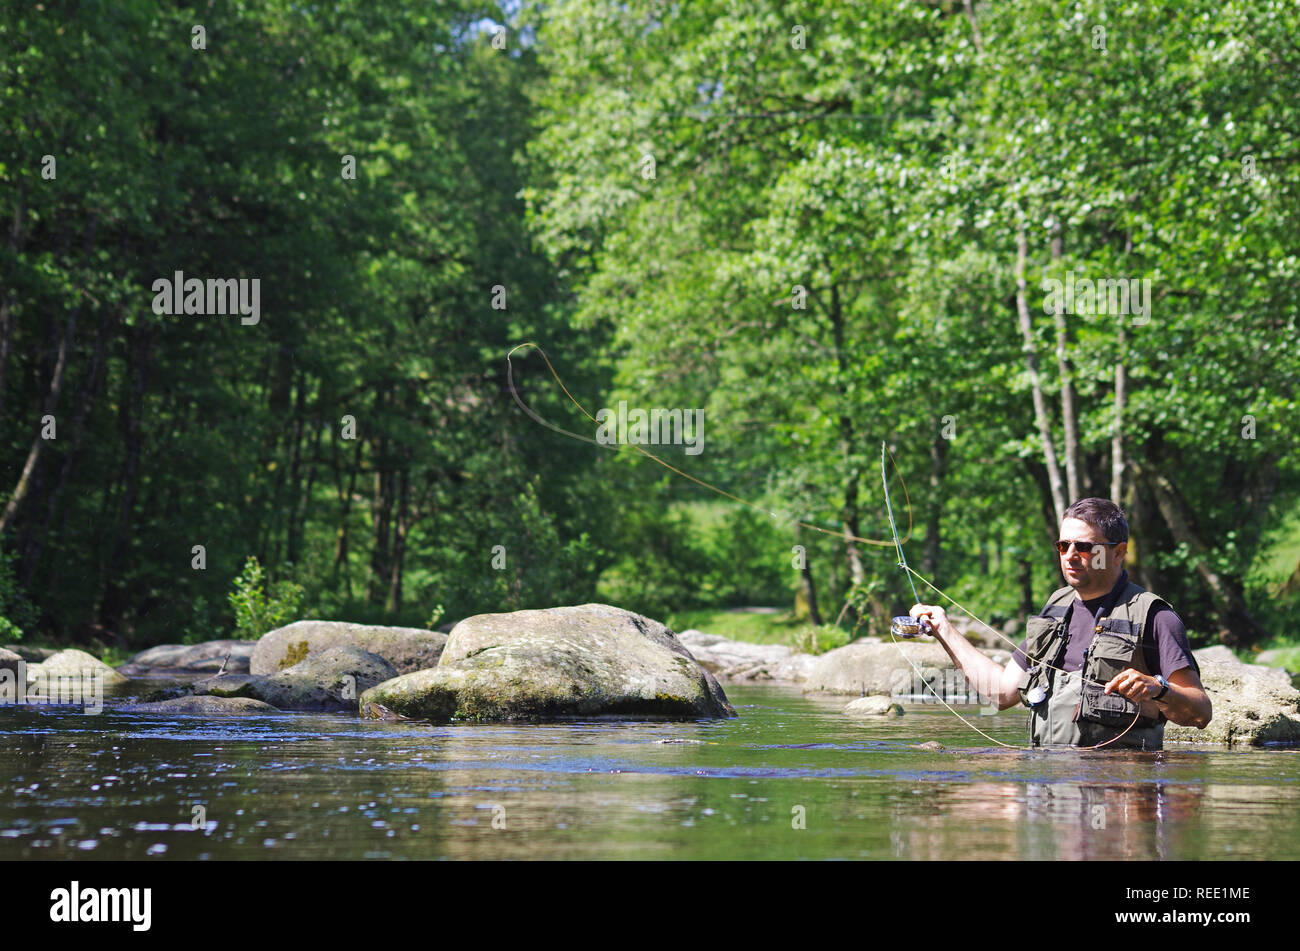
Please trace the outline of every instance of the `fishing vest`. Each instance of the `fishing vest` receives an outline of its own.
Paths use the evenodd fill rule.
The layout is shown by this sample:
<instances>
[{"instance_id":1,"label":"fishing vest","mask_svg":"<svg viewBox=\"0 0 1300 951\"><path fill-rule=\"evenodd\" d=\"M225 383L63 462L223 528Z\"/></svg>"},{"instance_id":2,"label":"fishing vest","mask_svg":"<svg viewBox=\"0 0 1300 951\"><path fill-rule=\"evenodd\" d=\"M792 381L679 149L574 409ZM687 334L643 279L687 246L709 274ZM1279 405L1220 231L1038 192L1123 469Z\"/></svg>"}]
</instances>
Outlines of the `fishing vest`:
<instances>
[{"instance_id":1,"label":"fishing vest","mask_svg":"<svg viewBox=\"0 0 1300 951\"><path fill-rule=\"evenodd\" d=\"M1065 656L1069 633L1067 623L1069 607L1077 593L1069 585L1054 592L1040 615L1027 618L1026 657L1027 669L1019 684L1022 701L1030 708L1029 730L1033 746L1094 746L1123 734L1112 746L1154 750L1162 749L1164 718L1140 717L1133 723L1139 706L1121 695L1103 693L1105 684L1128 667L1150 675L1143 649L1143 637L1151 611L1160 606L1169 607L1165 601L1130 581L1114 600L1114 604L1095 627L1093 639L1086 649L1082 669L1066 673L1059 669Z\"/></svg>"}]
</instances>

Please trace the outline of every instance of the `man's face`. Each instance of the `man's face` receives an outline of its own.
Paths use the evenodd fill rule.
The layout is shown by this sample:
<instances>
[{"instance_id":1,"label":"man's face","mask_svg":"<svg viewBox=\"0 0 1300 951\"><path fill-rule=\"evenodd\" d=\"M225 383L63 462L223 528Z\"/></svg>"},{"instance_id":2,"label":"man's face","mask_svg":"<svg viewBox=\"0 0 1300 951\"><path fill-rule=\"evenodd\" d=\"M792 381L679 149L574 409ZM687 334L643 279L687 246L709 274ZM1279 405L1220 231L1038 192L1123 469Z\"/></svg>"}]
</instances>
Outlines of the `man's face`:
<instances>
[{"instance_id":1,"label":"man's face","mask_svg":"<svg viewBox=\"0 0 1300 951\"><path fill-rule=\"evenodd\" d=\"M1110 589L1119 575L1122 561L1126 553L1126 542L1115 545L1100 545L1107 540L1099 529L1079 519L1067 518L1061 523L1059 540L1084 543L1070 546L1065 554L1059 555L1061 569L1067 583L1076 590L1093 592ZM1097 547L1095 553L1092 549L1095 543Z\"/></svg>"}]
</instances>

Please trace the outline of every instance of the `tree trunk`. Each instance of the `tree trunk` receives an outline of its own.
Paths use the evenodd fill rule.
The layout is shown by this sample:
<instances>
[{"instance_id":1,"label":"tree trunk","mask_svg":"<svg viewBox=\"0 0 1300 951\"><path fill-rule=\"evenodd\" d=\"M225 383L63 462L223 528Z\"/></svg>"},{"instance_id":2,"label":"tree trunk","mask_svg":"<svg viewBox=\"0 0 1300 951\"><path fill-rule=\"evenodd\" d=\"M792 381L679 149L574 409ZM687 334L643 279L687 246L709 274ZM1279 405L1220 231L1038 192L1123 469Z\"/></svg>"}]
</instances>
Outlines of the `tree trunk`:
<instances>
[{"instance_id":1,"label":"tree trunk","mask_svg":"<svg viewBox=\"0 0 1300 951\"><path fill-rule=\"evenodd\" d=\"M1080 475L1077 413L1072 366L1068 357L1068 329L1062 302L1058 300L1054 315L1057 366L1060 381L1068 500L1072 503L1083 496ZM1062 252L1062 241L1059 220L1054 227L1054 234L1051 244L1051 256L1054 261L1060 259Z\"/></svg>"},{"instance_id":2,"label":"tree trunk","mask_svg":"<svg viewBox=\"0 0 1300 951\"><path fill-rule=\"evenodd\" d=\"M1111 478L1110 497L1118 506L1122 497L1125 465L1123 451L1123 419L1126 397L1126 334L1124 326L1121 321L1118 332L1118 343L1119 355L1115 369L1114 398L1114 411L1111 456Z\"/></svg>"},{"instance_id":3,"label":"tree trunk","mask_svg":"<svg viewBox=\"0 0 1300 951\"><path fill-rule=\"evenodd\" d=\"M409 461L396 476L397 482L397 510L395 522L391 568L391 580L388 595L387 609L396 615L402 608L402 589L404 558L409 527Z\"/></svg>"},{"instance_id":4,"label":"tree trunk","mask_svg":"<svg viewBox=\"0 0 1300 951\"><path fill-rule=\"evenodd\" d=\"M943 438L937 425L931 447L931 467L930 478L931 500L927 516L926 538L922 564L923 570L937 585L941 540L941 522L940 517L942 509L941 499L942 479L946 469L946 459L948 447L948 440Z\"/></svg>"},{"instance_id":5,"label":"tree trunk","mask_svg":"<svg viewBox=\"0 0 1300 951\"><path fill-rule=\"evenodd\" d=\"M3 294L0 298L0 412L3 408L8 368L12 351L13 325L12 311L13 295L12 283L6 282ZM9 232L8 245L11 257L16 262L25 242L25 236L23 227L25 216L25 196L20 185L16 195L13 221Z\"/></svg>"},{"instance_id":6,"label":"tree trunk","mask_svg":"<svg viewBox=\"0 0 1300 951\"><path fill-rule=\"evenodd\" d=\"M840 449L847 473L843 514L843 523L846 536L860 536L858 504L860 474L853 458L856 434L849 405L849 396L846 381L848 370L842 307L837 284L830 285L831 303L828 310L833 334L834 351L837 364L837 389L839 396L839 413ZM846 537L845 555L852 584L856 586L865 582L866 574L857 544Z\"/></svg>"},{"instance_id":7,"label":"tree trunk","mask_svg":"<svg viewBox=\"0 0 1300 951\"><path fill-rule=\"evenodd\" d=\"M356 438L353 456L345 487L341 476L338 482L340 500L338 528L336 538L336 548L333 569L333 584L337 587L341 573L347 600L352 599L351 576L349 566L349 535L348 531L350 516L361 466L363 442Z\"/></svg>"},{"instance_id":8,"label":"tree trunk","mask_svg":"<svg viewBox=\"0 0 1300 951\"><path fill-rule=\"evenodd\" d=\"M1031 558L1026 556L1022 559L1020 574L1023 616L1028 617L1037 613L1037 606L1034 601L1033 590L1033 567Z\"/></svg>"},{"instance_id":9,"label":"tree trunk","mask_svg":"<svg viewBox=\"0 0 1300 951\"><path fill-rule=\"evenodd\" d=\"M19 478L0 518L0 538L13 525L29 493L36 468L46 449L48 441L42 434L41 417L55 413L65 376L69 351L75 332L78 310L75 306L70 313L49 385L41 405L37 423L37 430Z\"/></svg>"},{"instance_id":10,"label":"tree trunk","mask_svg":"<svg viewBox=\"0 0 1300 951\"><path fill-rule=\"evenodd\" d=\"M1017 291L1016 302L1025 356L1030 378L1037 427L1039 431L1057 524L1063 519L1067 504L1064 500L1064 492L1052 437L1050 421L1040 383L1037 353L1034 343L1033 328L1028 308L1025 275L1027 252L1027 237L1022 227L1018 235L1016 274Z\"/></svg>"},{"instance_id":11,"label":"tree trunk","mask_svg":"<svg viewBox=\"0 0 1300 951\"><path fill-rule=\"evenodd\" d=\"M1196 563L1195 570L1206 588L1215 607L1220 625L1219 640L1232 647L1244 647L1263 637L1265 633L1250 615L1239 587L1216 571L1208 562L1208 548L1197 533L1190 513L1175 487L1162 473L1143 471L1143 475L1152 486L1162 518L1168 526L1176 543L1186 545Z\"/></svg>"},{"instance_id":12,"label":"tree trunk","mask_svg":"<svg viewBox=\"0 0 1300 951\"><path fill-rule=\"evenodd\" d=\"M811 558L805 547L802 567L800 571L800 585L804 601L808 606L810 623L819 627L823 622L819 612L814 581L811 566ZM801 529L796 525L795 530L796 545L800 542Z\"/></svg>"}]
</instances>

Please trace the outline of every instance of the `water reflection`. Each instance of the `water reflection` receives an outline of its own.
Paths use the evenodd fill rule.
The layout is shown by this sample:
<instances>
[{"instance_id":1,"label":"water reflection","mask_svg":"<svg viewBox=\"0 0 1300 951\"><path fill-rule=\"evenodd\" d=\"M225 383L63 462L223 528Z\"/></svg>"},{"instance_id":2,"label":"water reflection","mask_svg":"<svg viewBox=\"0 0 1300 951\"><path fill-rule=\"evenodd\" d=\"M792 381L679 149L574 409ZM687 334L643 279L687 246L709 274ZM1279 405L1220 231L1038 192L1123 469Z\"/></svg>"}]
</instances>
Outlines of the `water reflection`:
<instances>
[{"instance_id":1,"label":"water reflection","mask_svg":"<svg viewBox=\"0 0 1300 951\"><path fill-rule=\"evenodd\" d=\"M912 708L897 720L857 721L842 716L843 698L805 697L790 689L738 686L731 695L742 717L724 722L589 721L557 724L451 724L386 723L332 715L284 715L218 719L109 712L95 717L51 710L0 711L0 858L626 858L1177 859L1290 857L1300 842L1300 761L1292 752L1176 749L1159 753L1036 751L975 746L961 724L942 711ZM980 725L1005 743L1022 741L1022 718L988 717ZM931 739L944 748L918 747Z\"/></svg>"}]
</instances>

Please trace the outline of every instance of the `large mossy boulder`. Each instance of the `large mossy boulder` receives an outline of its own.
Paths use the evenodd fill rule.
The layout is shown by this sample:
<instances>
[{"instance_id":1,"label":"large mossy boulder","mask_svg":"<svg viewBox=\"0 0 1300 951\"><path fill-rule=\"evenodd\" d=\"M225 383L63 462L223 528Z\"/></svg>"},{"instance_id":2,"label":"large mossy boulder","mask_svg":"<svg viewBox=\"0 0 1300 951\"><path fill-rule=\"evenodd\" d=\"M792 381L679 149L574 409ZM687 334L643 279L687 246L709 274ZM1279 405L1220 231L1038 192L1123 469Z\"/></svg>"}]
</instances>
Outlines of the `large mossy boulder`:
<instances>
[{"instance_id":1,"label":"large mossy boulder","mask_svg":"<svg viewBox=\"0 0 1300 951\"><path fill-rule=\"evenodd\" d=\"M355 624L335 621L303 620L272 631L258 640L252 654L249 672L256 675L272 676L313 654L335 647L352 647L382 657L401 674L437 666L448 636L440 632L409 628Z\"/></svg>"},{"instance_id":2,"label":"large mossy boulder","mask_svg":"<svg viewBox=\"0 0 1300 951\"><path fill-rule=\"evenodd\" d=\"M1201 682L1212 703L1212 720L1205 729L1167 723L1164 732L1165 742L1217 743L1237 746L1273 743L1300 743L1300 691L1292 686L1290 676L1283 668L1242 663L1225 647L1217 646L1193 652L1200 668Z\"/></svg>"},{"instance_id":3,"label":"large mossy boulder","mask_svg":"<svg viewBox=\"0 0 1300 951\"><path fill-rule=\"evenodd\" d=\"M472 617L455 625L437 668L405 674L363 693L358 704L364 716L372 703L412 719L444 721L454 718L489 720L544 719L597 716L700 718L736 715L717 680L700 666L668 627L642 616L600 603Z\"/></svg>"}]
</instances>

